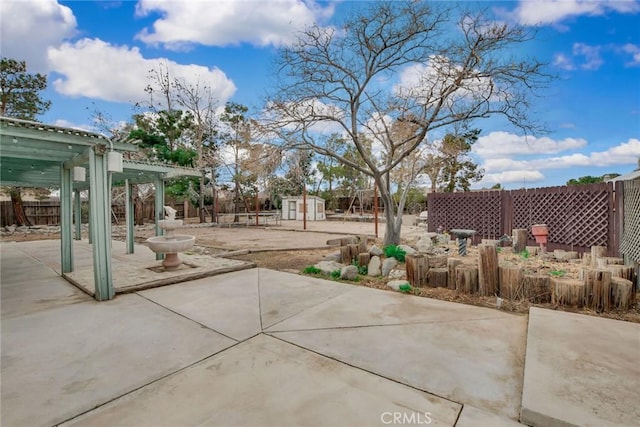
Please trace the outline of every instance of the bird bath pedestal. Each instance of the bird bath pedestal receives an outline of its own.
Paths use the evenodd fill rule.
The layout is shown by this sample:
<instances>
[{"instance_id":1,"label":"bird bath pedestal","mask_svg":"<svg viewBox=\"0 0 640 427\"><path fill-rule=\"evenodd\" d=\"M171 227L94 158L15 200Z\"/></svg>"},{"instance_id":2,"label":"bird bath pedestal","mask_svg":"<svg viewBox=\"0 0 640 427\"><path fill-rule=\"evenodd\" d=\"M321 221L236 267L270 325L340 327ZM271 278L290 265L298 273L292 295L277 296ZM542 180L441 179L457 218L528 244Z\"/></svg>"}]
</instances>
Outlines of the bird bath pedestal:
<instances>
[{"instance_id":1,"label":"bird bath pedestal","mask_svg":"<svg viewBox=\"0 0 640 427\"><path fill-rule=\"evenodd\" d=\"M182 263L178 256L178 252L183 252L189 250L195 244L195 236L179 235L174 235L175 229L183 227L183 220L175 220L175 210L169 207L165 207L165 211L167 215L168 219L158 221L158 226L166 232L166 235L153 237L146 240L149 248L156 253L165 253L165 258L162 263L165 270L169 271L177 269Z\"/></svg>"},{"instance_id":2,"label":"bird bath pedestal","mask_svg":"<svg viewBox=\"0 0 640 427\"><path fill-rule=\"evenodd\" d=\"M451 229L450 232L452 234L457 238L459 247L458 252L460 256L466 256L467 252L466 250L467 244L467 239L473 236L476 232L475 230L461 229Z\"/></svg>"}]
</instances>

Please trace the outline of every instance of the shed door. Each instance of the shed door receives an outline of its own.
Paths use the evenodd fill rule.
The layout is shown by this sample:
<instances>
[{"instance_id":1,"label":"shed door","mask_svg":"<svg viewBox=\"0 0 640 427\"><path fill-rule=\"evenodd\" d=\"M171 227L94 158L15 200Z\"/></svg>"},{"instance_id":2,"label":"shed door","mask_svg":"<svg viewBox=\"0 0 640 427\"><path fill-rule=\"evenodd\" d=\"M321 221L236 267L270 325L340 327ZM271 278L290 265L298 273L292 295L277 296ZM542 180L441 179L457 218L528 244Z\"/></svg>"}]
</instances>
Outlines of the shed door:
<instances>
[{"instance_id":1,"label":"shed door","mask_svg":"<svg viewBox=\"0 0 640 427\"><path fill-rule=\"evenodd\" d=\"M287 219L293 220L291 219L296 219L296 201L289 201L288 204L288 215Z\"/></svg>"}]
</instances>

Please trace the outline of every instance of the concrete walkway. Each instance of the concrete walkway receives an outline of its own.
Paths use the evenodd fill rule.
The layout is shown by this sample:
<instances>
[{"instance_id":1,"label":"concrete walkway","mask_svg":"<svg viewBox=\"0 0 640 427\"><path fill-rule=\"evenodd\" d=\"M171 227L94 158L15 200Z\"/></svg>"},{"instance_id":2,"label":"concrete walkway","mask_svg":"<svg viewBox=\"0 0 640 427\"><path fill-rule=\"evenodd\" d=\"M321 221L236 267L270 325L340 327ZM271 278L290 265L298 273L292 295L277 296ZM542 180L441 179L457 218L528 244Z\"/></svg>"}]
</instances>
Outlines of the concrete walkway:
<instances>
[{"instance_id":1,"label":"concrete walkway","mask_svg":"<svg viewBox=\"0 0 640 427\"><path fill-rule=\"evenodd\" d=\"M119 296L111 301L99 303L77 290L31 254L27 244L1 244L2 386L0 424L10 426L84 425L91 426L181 426L194 425L283 426L435 425L444 426L516 426L521 410L523 390L531 424L546 425L560 417L534 394L556 384L547 378L557 366L568 379L583 375L585 366L562 362L562 339L552 340L553 351L545 341L544 328L555 325L553 315L566 324L565 313L534 309L529 318L493 310L421 298L262 269L249 269ZM590 356L592 382L578 382L572 400L582 403L584 414L577 425L604 425L603 418L616 425L632 425L637 416L637 392L640 382L637 364L623 365L624 374L613 369L603 372L594 360L637 361L639 325L610 321L618 325L605 329L616 338L618 346L591 346L603 354ZM604 407L611 403L592 391L603 373L609 382L627 381L620 392L605 388L620 404L615 413ZM591 332L604 319L580 317L577 327ZM530 386L542 378L527 378L528 371L532 377L544 374L544 384L529 394Z\"/></svg>"}]
</instances>

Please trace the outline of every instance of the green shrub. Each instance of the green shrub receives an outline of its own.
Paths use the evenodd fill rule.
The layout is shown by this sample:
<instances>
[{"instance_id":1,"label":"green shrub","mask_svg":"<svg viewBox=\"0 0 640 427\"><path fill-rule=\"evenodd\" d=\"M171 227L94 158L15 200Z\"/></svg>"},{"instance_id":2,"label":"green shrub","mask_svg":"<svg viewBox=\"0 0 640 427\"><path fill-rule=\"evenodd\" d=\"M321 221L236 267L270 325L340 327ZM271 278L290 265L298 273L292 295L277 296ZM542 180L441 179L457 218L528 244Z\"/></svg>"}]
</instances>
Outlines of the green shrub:
<instances>
[{"instance_id":1,"label":"green shrub","mask_svg":"<svg viewBox=\"0 0 640 427\"><path fill-rule=\"evenodd\" d=\"M530 256L529 250L525 249L521 252L520 251L520 256L524 259L528 259Z\"/></svg>"},{"instance_id":2,"label":"green shrub","mask_svg":"<svg viewBox=\"0 0 640 427\"><path fill-rule=\"evenodd\" d=\"M384 253L387 258L394 258L398 260L399 262L403 262L405 261L406 253L407 252L395 245L389 245L385 247L384 248Z\"/></svg>"},{"instance_id":3,"label":"green shrub","mask_svg":"<svg viewBox=\"0 0 640 427\"><path fill-rule=\"evenodd\" d=\"M549 272L549 274L555 277L561 277L565 275L567 273L563 270L553 270Z\"/></svg>"},{"instance_id":4,"label":"green shrub","mask_svg":"<svg viewBox=\"0 0 640 427\"><path fill-rule=\"evenodd\" d=\"M367 275L368 271L368 266L366 265L361 266L357 260L353 260L352 265L356 266L358 270L358 274L363 275Z\"/></svg>"},{"instance_id":5,"label":"green shrub","mask_svg":"<svg viewBox=\"0 0 640 427\"><path fill-rule=\"evenodd\" d=\"M303 273L306 274L317 275L322 273L322 270L321 270L314 266L308 266L303 269Z\"/></svg>"},{"instance_id":6,"label":"green shrub","mask_svg":"<svg viewBox=\"0 0 640 427\"><path fill-rule=\"evenodd\" d=\"M339 279L341 275L341 271L339 270L335 270L331 272L330 276L334 279Z\"/></svg>"},{"instance_id":7,"label":"green shrub","mask_svg":"<svg viewBox=\"0 0 640 427\"><path fill-rule=\"evenodd\" d=\"M399 291L404 293L408 293L412 291L412 288L410 284L404 284L399 286Z\"/></svg>"}]
</instances>

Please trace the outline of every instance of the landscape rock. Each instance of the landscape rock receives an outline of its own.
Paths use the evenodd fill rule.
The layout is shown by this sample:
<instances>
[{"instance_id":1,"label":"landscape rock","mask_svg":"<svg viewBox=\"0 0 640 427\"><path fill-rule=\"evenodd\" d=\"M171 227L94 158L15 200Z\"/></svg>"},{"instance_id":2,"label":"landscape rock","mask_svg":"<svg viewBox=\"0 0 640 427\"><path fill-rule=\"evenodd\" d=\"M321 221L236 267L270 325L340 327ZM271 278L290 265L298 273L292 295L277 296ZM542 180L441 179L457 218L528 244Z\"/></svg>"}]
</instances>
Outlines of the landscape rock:
<instances>
[{"instance_id":1,"label":"landscape rock","mask_svg":"<svg viewBox=\"0 0 640 427\"><path fill-rule=\"evenodd\" d=\"M356 266L351 265L342 267L341 271L340 278L346 280L353 280L357 277L358 273L358 269Z\"/></svg>"},{"instance_id":2,"label":"landscape rock","mask_svg":"<svg viewBox=\"0 0 640 427\"><path fill-rule=\"evenodd\" d=\"M381 260L379 256L372 256L368 264L368 276L376 277L381 275Z\"/></svg>"},{"instance_id":3,"label":"landscape rock","mask_svg":"<svg viewBox=\"0 0 640 427\"><path fill-rule=\"evenodd\" d=\"M337 270L341 272L343 265L337 262L333 261L321 261L314 266L323 272L323 273L327 274L331 274L332 272Z\"/></svg>"},{"instance_id":4,"label":"landscape rock","mask_svg":"<svg viewBox=\"0 0 640 427\"><path fill-rule=\"evenodd\" d=\"M379 256L383 255L383 251L381 249L376 246L372 246L369 250L370 255L375 256Z\"/></svg>"},{"instance_id":5,"label":"landscape rock","mask_svg":"<svg viewBox=\"0 0 640 427\"><path fill-rule=\"evenodd\" d=\"M433 245L432 239L428 238L429 239L420 238L416 244L417 250L420 253L425 253L432 249Z\"/></svg>"},{"instance_id":6,"label":"landscape rock","mask_svg":"<svg viewBox=\"0 0 640 427\"><path fill-rule=\"evenodd\" d=\"M394 269L390 271L388 277L392 279L406 279L406 271L397 269Z\"/></svg>"},{"instance_id":7,"label":"landscape rock","mask_svg":"<svg viewBox=\"0 0 640 427\"><path fill-rule=\"evenodd\" d=\"M333 261L338 262L341 260L341 256L340 252L336 252L336 253L327 254L324 258L323 261Z\"/></svg>"},{"instance_id":8,"label":"landscape rock","mask_svg":"<svg viewBox=\"0 0 640 427\"><path fill-rule=\"evenodd\" d=\"M409 285L409 282L405 280L392 280L387 283L387 286L397 291L401 290L400 289L400 286L405 285Z\"/></svg>"},{"instance_id":9,"label":"landscape rock","mask_svg":"<svg viewBox=\"0 0 640 427\"><path fill-rule=\"evenodd\" d=\"M418 252L415 249L407 245L398 245L398 248L403 250L407 255L414 255Z\"/></svg>"},{"instance_id":10,"label":"landscape rock","mask_svg":"<svg viewBox=\"0 0 640 427\"><path fill-rule=\"evenodd\" d=\"M392 269L398 264L398 261L394 258L387 258L383 261L382 265L382 269L381 270L382 276L387 277Z\"/></svg>"}]
</instances>

